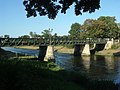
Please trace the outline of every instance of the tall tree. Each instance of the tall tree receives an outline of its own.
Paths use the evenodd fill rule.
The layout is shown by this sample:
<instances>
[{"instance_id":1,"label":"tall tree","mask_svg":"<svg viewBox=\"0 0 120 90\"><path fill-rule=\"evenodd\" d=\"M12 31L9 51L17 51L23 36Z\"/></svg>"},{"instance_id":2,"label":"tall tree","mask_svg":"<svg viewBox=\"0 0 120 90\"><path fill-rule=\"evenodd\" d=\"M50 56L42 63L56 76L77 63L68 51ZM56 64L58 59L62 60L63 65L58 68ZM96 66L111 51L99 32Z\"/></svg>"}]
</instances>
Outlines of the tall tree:
<instances>
[{"instance_id":1,"label":"tall tree","mask_svg":"<svg viewBox=\"0 0 120 90\"><path fill-rule=\"evenodd\" d=\"M118 36L118 34L120 31L118 27L116 22L114 21L116 21L115 17L106 16L102 16L100 17L96 20L91 20L89 19L88 21L88 19L84 22L83 27L84 30L86 30L86 33L87 37L98 38L117 38Z\"/></svg>"},{"instance_id":2,"label":"tall tree","mask_svg":"<svg viewBox=\"0 0 120 90\"><path fill-rule=\"evenodd\" d=\"M86 29L86 37L95 38L103 38L107 37L106 34L106 24L102 21L94 20L92 23L92 25L89 25Z\"/></svg>"},{"instance_id":3,"label":"tall tree","mask_svg":"<svg viewBox=\"0 0 120 90\"><path fill-rule=\"evenodd\" d=\"M82 30L84 30L84 31L81 35L82 38L89 38L90 37L89 28L89 27L93 25L94 20L92 19L86 19L83 24L82 26Z\"/></svg>"},{"instance_id":4,"label":"tall tree","mask_svg":"<svg viewBox=\"0 0 120 90\"><path fill-rule=\"evenodd\" d=\"M71 25L71 29L70 29L69 33L71 37L79 37L80 35L81 29L81 25L79 23L75 23Z\"/></svg>"},{"instance_id":5,"label":"tall tree","mask_svg":"<svg viewBox=\"0 0 120 90\"><path fill-rule=\"evenodd\" d=\"M96 20L105 21L107 23L112 23L116 21L115 17L107 16L101 16Z\"/></svg>"},{"instance_id":6,"label":"tall tree","mask_svg":"<svg viewBox=\"0 0 120 90\"><path fill-rule=\"evenodd\" d=\"M47 18L54 19L55 19L59 11L62 11L60 12L65 14L66 12L70 7L70 6L74 5L74 10L76 15L80 15L84 12L88 12L90 13L95 12L95 10L100 8L100 0L24 0L23 3L25 7L25 9L27 12L27 17L31 17L32 16L36 17L37 16L37 12L40 16L44 16L46 15L49 17Z\"/></svg>"},{"instance_id":7,"label":"tall tree","mask_svg":"<svg viewBox=\"0 0 120 90\"><path fill-rule=\"evenodd\" d=\"M107 17L104 16L102 16L97 19L100 21L105 21L103 22L107 25L106 29L107 29L105 33L106 33L108 37L115 38L119 35L118 34L120 31L116 22L114 21L116 21L115 17L105 16Z\"/></svg>"}]
</instances>

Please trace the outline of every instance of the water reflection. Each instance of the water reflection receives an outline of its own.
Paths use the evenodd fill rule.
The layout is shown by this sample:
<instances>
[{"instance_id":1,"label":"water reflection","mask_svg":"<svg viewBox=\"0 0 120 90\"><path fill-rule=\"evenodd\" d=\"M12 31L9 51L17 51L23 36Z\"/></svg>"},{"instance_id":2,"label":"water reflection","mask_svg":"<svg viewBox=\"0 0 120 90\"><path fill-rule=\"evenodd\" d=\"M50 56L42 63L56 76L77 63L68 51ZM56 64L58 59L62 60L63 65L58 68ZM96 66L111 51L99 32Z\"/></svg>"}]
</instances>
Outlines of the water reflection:
<instances>
[{"instance_id":1,"label":"water reflection","mask_svg":"<svg viewBox=\"0 0 120 90\"><path fill-rule=\"evenodd\" d=\"M64 59L62 55L61 54L61 58L58 58L57 57L57 62L60 62L58 63L56 63L67 70L71 70L79 72L84 73L93 78L104 79L116 80L114 81L116 82L120 82L120 57L106 56L87 56L75 57L70 55L70 57L68 54L67 58L65 54ZM64 67L60 65L59 63L62 63L63 66L64 63ZM59 57L59 55L57 56Z\"/></svg>"}]
</instances>

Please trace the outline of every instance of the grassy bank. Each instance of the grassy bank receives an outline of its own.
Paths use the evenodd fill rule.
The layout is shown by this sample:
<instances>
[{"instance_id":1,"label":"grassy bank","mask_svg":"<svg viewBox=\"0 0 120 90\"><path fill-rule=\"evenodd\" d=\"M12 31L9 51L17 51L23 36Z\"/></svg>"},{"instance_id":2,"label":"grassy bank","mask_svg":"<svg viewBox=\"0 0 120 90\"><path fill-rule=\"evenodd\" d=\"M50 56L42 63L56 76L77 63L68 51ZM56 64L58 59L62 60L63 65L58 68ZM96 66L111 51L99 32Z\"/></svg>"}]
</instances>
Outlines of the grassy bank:
<instances>
[{"instance_id":1,"label":"grassy bank","mask_svg":"<svg viewBox=\"0 0 120 90\"><path fill-rule=\"evenodd\" d=\"M1 61L0 62L0 90L85 90L85 89L78 85L73 82L69 81L64 77L62 69L55 65L56 64L50 63L37 61L15 60L3 60Z\"/></svg>"},{"instance_id":2,"label":"grassy bank","mask_svg":"<svg viewBox=\"0 0 120 90\"><path fill-rule=\"evenodd\" d=\"M44 62L36 60L30 60L32 59L27 57L29 56L22 56L22 59L21 56L19 58L15 57L15 54L10 52L7 52L1 49L0 50L0 84L0 90L87 90L85 89L79 85L67 79L66 80L67 76L64 77L64 70L61 68L57 66L52 62Z\"/></svg>"},{"instance_id":3,"label":"grassy bank","mask_svg":"<svg viewBox=\"0 0 120 90\"><path fill-rule=\"evenodd\" d=\"M9 58L17 56L15 54L8 51L6 51L0 48L0 60L8 59Z\"/></svg>"}]
</instances>

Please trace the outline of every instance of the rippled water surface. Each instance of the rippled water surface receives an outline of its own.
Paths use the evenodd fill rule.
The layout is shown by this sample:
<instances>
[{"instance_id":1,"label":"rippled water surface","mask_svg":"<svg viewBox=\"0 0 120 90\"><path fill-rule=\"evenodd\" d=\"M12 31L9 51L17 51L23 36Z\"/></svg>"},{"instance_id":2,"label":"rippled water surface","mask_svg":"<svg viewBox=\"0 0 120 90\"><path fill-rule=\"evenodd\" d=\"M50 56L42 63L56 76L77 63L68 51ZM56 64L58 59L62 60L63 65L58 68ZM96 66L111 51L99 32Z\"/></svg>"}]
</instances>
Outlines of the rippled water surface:
<instances>
[{"instance_id":1,"label":"rippled water surface","mask_svg":"<svg viewBox=\"0 0 120 90\"><path fill-rule=\"evenodd\" d=\"M104 79L109 79L113 80L117 83L119 83L120 81L120 57L106 56L94 56L75 57L72 55L58 54L56 63L67 70L77 71L78 72L85 73L91 77L93 78Z\"/></svg>"}]
</instances>

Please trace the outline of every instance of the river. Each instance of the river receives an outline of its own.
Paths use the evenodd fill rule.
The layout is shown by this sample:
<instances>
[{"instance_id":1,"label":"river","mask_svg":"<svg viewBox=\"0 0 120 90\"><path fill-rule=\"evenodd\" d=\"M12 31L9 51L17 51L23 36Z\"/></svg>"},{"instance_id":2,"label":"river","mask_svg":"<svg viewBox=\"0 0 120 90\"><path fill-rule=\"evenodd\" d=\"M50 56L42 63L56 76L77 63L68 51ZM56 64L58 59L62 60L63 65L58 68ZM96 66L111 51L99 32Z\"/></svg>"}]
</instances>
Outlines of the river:
<instances>
[{"instance_id":1,"label":"river","mask_svg":"<svg viewBox=\"0 0 120 90\"><path fill-rule=\"evenodd\" d=\"M55 63L59 66L65 69L66 70L70 71L74 71L82 73L84 73L90 77L93 78L101 79L114 80L115 83L120 83L120 57L118 56L102 56L100 55L90 56L74 57L74 56L70 54L58 53L56 51L55 55L56 61ZM10 47L1 47L5 50L10 51L16 53L20 53L30 55L38 56L39 51L38 50L34 50L22 49Z\"/></svg>"}]
</instances>

